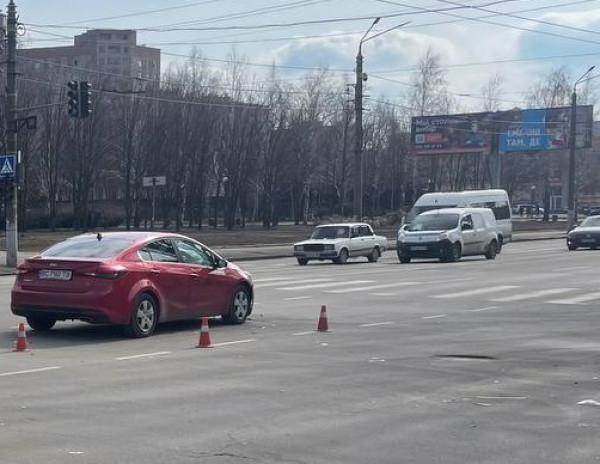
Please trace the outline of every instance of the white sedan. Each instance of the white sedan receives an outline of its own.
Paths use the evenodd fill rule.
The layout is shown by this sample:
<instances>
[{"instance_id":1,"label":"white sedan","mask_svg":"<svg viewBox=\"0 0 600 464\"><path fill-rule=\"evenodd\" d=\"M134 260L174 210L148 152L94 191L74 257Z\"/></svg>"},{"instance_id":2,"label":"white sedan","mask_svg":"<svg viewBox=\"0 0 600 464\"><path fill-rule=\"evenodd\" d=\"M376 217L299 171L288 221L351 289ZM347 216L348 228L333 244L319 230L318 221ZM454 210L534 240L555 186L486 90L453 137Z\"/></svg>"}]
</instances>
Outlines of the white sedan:
<instances>
[{"instance_id":1,"label":"white sedan","mask_svg":"<svg viewBox=\"0 0 600 464\"><path fill-rule=\"evenodd\" d=\"M317 226L314 230L309 239L295 244L294 249L294 254L300 265L305 265L311 260L331 260L337 264L344 264L349 258L358 257L366 257L369 262L376 262L387 247L387 237L376 235L370 225L366 223L340 223Z\"/></svg>"}]
</instances>

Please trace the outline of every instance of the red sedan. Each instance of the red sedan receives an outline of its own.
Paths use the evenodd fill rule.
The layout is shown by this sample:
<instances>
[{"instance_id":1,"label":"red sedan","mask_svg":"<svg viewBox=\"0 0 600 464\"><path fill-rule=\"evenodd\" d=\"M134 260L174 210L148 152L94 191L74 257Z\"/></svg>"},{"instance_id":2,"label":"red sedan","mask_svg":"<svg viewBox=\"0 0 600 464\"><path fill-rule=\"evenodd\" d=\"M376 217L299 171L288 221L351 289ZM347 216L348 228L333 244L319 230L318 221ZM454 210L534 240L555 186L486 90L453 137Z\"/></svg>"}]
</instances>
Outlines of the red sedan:
<instances>
[{"instance_id":1,"label":"red sedan","mask_svg":"<svg viewBox=\"0 0 600 464\"><path fill-rule=\"evenodd\" d=\"M14 314L26 317L28 324L35 330L50 330L57 321L72 320L123 325L128 335L135 337L145 337L151 335L159 322L200 318L204 316L221 316L224 321L231 324L242 324L252 311L254 294L251 275L195 240L179 234L152 232L108 232L104 233L79 235L58 243L19 265L11 296L11 309Z\"/></svg>"}]
</instances>

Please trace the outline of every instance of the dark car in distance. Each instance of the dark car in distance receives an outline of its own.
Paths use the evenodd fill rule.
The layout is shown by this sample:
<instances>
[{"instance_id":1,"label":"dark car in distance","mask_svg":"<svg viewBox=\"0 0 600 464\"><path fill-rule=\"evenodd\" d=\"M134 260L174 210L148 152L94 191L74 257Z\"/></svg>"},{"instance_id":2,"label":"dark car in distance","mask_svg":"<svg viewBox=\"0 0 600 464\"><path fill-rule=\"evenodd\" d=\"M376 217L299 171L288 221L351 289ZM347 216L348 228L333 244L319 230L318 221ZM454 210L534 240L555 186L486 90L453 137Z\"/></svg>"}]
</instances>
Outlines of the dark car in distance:
<instances>
[{"instance_id":1,"label":"dark car in distance","mask_svg":"<svg viewBox=\"0 0 600 464\"><path fill-rule=\"evenodd\" d=\"M578 248L588 248L595 249L600 247L600 215L596 215L594 216L589 216L583 220L581 224L575 227L570 231L568 232L566 240L568 249L572 251Z\"/></svg>"},{"instance_id":2,"label":"dark car in distance","mask_svg":"<svg viewBox=\"0 0 600 464\"><path fill-rule=\"evenodd\" d=\"M72 320L121 325L129 336L137 338L151 335L160 322L219 316L227 323L242 324L252 311L254 294L251 275L194 239L175 233L126 231L79 235L57 243L19 265L11 294L11 310L16 315L25 317L31 329L44 331L50 330L57 321Z\"/></svg>"}]
</instances>

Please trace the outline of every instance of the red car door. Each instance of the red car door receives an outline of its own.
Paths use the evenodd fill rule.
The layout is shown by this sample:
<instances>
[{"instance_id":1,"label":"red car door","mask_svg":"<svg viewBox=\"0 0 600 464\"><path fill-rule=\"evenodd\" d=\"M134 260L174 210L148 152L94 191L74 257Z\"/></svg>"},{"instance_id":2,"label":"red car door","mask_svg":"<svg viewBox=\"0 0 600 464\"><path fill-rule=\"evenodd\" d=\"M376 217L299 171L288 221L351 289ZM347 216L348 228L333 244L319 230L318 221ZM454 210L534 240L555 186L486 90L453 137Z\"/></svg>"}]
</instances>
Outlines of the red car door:
<instances>
[{"instance_id":1,"label":"red car door","mask_svg":"<svg viewBox=\"0 0 600 464\"><path fill-rule=\"evenodd\" d=\"M200 244L186 239L175 239L174 241L182 261L188 266L191 277L189 296L189 317L212 316L222 314L227 307L232 291L232 278L227 275L226 268L215 268L214 256Z\"/></svg>"},{"instance_id":2,"label":"red car door","mask_svg":"<svg viewBox=\"0 0 600 464\"><path fill-rule=\"evenodd\" d=\"M147 264L148 276L159 295L161 308L161 321L183 319L188 318L190 290L193 277L189 265L180 262L175 247L170 239L159 239L148 244L140 251L140 255Z\"/></svg>"}]
</instances>

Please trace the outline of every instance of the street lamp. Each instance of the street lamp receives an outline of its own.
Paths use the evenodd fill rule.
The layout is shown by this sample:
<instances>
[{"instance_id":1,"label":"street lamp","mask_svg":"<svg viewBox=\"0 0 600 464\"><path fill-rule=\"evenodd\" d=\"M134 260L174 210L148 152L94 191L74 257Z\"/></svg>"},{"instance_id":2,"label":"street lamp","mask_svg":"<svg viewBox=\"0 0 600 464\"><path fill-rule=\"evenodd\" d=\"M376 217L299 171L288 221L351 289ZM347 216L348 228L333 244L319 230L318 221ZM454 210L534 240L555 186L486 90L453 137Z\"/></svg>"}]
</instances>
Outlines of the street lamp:
<instances>
[{"instance_id":1,"label":"street lamp","mask_svg":"<svg viewBox=\"0 0 600 464\"><path fill-rule=\"evenodd\" d=\"M363 137L362 114L363 90L363 81L367 81L367 76L363 71L363 67L362 44L368 40L367 36L374 26L379 22L381 18L377 17L360 40L356 60L355 106L355 164L354 195L354 215L357 220L362 220L363 172L363 155L362 151Z\"/></svg>"},{"instance_id":2,"label":"street lamp","mask_svg":"<svg viewBox=\"0 0 600 464\"><path fill-rule=\"evenodd\" d=\"M595 69L595 65L592 66L584 73L581 76L573 85L573 89L571 97L570 133L569 138L569 156L568 179L568 205L567 230L571 230L575 224L575 198L576 194L575 189L575 160L576 138L577 97L576 91L577 87L592 70Z\"/></svg>"},{"instance_id":3,"label":"street lamp","mask_svg":"<svg viewBox=\"0 0 600 464\"><path fill-rule=\"evenodd\" d=\"M363 175L364 167L362 146L363 144L363 127L362 122L363 100L363 82L367 80L367 74L363 72L363 67L362 44L367 41L373 39L393 30L408 24L408 22L400 24L369 37L367 37L374 26L380 21L381 17L376 17L359 42L358 52L356 58L356 82L354 86L355 90L355 158L354 162L355 166L354 173L354 217L359 220L362 219L363 211Z\"/></svg>"}]
</instances>

